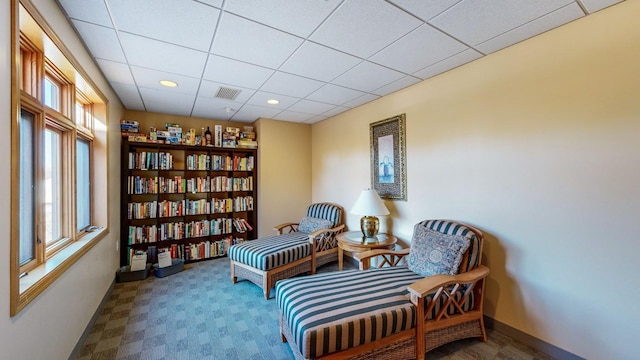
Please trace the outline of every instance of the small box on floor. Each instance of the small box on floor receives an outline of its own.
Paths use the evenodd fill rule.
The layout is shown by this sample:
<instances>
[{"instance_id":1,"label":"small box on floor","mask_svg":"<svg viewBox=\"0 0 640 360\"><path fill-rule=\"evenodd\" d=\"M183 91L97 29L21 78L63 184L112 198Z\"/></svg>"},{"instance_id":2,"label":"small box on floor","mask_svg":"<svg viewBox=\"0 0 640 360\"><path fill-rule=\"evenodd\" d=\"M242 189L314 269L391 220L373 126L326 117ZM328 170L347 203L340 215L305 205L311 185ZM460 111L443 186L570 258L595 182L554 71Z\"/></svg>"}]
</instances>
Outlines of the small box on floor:
<instances>
[{"instance_id":1,"label":"small box on floor","mask_svg":"<svg viewBox=\"0 0 640 360\"><path fill-rule=\"evenodd\" d=\"M183 270L184 261L180 259L172 259L172 265L165 267L160 268L158 263L153 265L154 269L154 273L156 277L160 278L175 274Z\"/></svg>"},{"instance_id":2,"label":"small box on floor","mask_svg":"<svg viewBox=\"0 0 640 360\"><path fill-rule=\"evenodd\" d=\"M146 264L146 267L142 270L134 271L130 271L130 266L124 266L119 269L116 273L116 282L119 283L134 281L143 280L147 278L149 274L151 268L151 264Z\"/></svg>"}]
</instances>

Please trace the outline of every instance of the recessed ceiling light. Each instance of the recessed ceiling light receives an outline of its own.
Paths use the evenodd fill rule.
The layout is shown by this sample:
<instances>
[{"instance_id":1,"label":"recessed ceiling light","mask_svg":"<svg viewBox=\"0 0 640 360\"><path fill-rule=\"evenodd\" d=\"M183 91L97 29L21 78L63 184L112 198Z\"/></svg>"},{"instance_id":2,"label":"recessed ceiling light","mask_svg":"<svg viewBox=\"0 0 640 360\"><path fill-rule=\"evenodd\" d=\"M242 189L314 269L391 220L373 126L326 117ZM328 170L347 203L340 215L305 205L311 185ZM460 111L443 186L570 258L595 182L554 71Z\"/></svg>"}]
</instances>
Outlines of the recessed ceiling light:
<instances>
[{"instance_id":1,"label":"recessed ceiling light","mask_svg":"<svg viewBox=\"0 0 640 360\"><path fill-rule=\"evenodd\" d=\"M266 101L268 102L266 103L273 105L279 104L279 100L275 99L270 99Z\"/></svg>"},{"instance_id":2,"label":"recessed ceiling light","mask_svg":"<svg viewBox=\"0 0 640 360\"><path fill-rule=\"evenodd\" d=\"M167 87L177 87L178 85L177 83L169 80L160 80L160 84Z\"/></svg>"}]
</instances>

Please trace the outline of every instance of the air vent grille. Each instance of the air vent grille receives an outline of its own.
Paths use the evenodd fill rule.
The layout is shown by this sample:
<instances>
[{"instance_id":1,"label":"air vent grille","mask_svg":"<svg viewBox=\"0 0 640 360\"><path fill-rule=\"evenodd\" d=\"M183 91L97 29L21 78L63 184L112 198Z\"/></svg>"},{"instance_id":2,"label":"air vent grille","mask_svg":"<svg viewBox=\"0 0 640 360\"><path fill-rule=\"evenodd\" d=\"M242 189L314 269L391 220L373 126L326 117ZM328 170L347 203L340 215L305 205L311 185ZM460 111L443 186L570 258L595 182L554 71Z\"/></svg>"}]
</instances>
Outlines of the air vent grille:
<instances>
[{"instance_id":1,"label":"air vent grille","mask_svg":"<svg viewBox=\"0 0 640 360\"><path fill-rule=\"evenodd\" d=\"M214 97L219 98L231 100L235 100L241 91L241 90L220 86Z\"/></svg>"}]
</instances>

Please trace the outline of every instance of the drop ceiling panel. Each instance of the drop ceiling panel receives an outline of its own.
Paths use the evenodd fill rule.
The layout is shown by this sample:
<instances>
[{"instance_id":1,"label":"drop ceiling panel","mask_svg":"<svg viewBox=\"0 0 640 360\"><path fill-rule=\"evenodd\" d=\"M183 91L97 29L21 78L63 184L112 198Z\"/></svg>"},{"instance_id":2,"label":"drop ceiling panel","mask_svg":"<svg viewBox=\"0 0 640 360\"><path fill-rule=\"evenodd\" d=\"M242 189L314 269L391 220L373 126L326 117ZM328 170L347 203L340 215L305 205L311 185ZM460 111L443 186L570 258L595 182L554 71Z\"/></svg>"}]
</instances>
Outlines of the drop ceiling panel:
<instances>
[{"instance_id":1,"label":"drop ceiling panel","mask_svg":"<svg viewBox=\"0 0 640 360\"><path fill-rule=\"evenodd\" d=\"M143 111L148 111L144 105L136 87L132 85L115 83L111 83L111 85L125 107L130 110Z\"/></svg>"},{"instance_id":2,"label":"drop ceiling panel","mask_svg":"<svg viewBox=\"0 0 640 360\"><path fill-rule=\"evenodd\" d=\"M468 49L451 57L444 60L419 71L415 72L413 75L422 79L426 79L439 74L457 67L482 57L482 54L472 49Z\"/></svg>"},{"instance_id":3,"label":"drop ceiling panel","mask_svg":"<svg viewBox=\"0 0 640 360\"><path fill-rule=\"evenodd\" d=\"M331 84L327 84L322 87L313 93L308 96L307 95L307 99L313 100L325 103L328 103L336 105L340 105L346 102L361 96L366 93L363 92Z\"/></svg>"},{"instance_id":4,"label":"drop ceiling panel","mask_svg":"<svg viewBox=\"0 0 640 360\"><path fill-rule=\"evenodd\" d=\"M280 112L277 116L278 120L293 122L305 122L310 119L314 117L314 115L298 112L287 110Z\"/></svg>"},{"instance_id":5,"label":"drop ceiling panel","mask_svg":"<svg viewBox=\"0 0 640 360\"><path fill-rule=\"evenodd\" d=\"M280 70L296 74L323 81L330 81L348 70L362 61L362 60L356 57L307 41L281 66Z\"/></svg>"},{"instance_id":6,"label":"drop ceiling panel","mask_svg":"<svg viewBox=\"0 0 640 360\"><path fill-rule=\"evenodd\" d=\"M514 29L475 46L476 49L486 54L494 52L546 31L584 16L582 9L575 2L568 5L548 14Z\"/></svg>"},{"instance_id":7,"label":"drop ceiling panel","mask_svg":"<svg viewBox=\"0 0 640 360\"><path fill-rule=\"evenodd\" d=\"M296 37L275 29L229 14L223 14L220 27L216 34L212 53L222 56L254 64L276 69L289 57L291 53L301 45L303 39Z\"/></svg>"},{"instance_id":8,"label":"drop ceiling panel","mask_svg":"<svg viewBox=\"0 0 640 360\"><path fill-rule=\"evenodd\" d=\"M100 59L96 59L97 64L105 75L108 81L113 83L117 83L134 86L135 84L134 80L129 67L127 64Z\"/></svg>"},{"instance_id":9,"label":"drop ceiling panel","mask_svg":"<svg viewBox=\"0 0 640 360\"><path fill-rule=\"evenodd\" d=\"M184 116L190 116L195 100L195 95L178 93L173 91L166 91L139 87L144 103L147 108L152 108L154 112Z\"/></svg>"},{"instance_id":10,"label":"drop ceiling panel","mask_svg":"<svg viewBox=\"0 0 640 360\"><path fill-rule=\"evenodd\" d=\"M199 96L196 100L191 116L205 118L228 119L232 116L242 107L242 103L239 103L227 100L209 97L203 97ZM227 113L227 108L232 108L231 114Z\"/></svg>"},{"instance_id":11,"label":"drop ceiling panel","mask_svg":"<svg viewBox=\"0 0 640 360\"><path fill-rule=\"evenodd\" d=\"M271 69L250 64L243 62L214 55L209 55L203 78L204 79L226 84L254 89L260 88L275 71Z\"/></svg>"},{"instance_id":12,"label":"drop ceiling panel","mask_svg":"<svg viewBox=\"0 0 640 360\"><path fill-rule=\"evenodd\" d=\"M336 79L334 83L342 86L367 92L374 90L401 78L405 75L401 73L370 62L365 61L347 72Z\"/></svg>"},{"instance_id":13,"label":"drop ceiling panel","mask_svg":"<svg viewBox=\"0 0 640 360\"><path fill-rule=\"evenodd\" d=\"M335 108L326 112L320 115L324 116L331 117L339 114L350 109L350 108L342 106L336 106Z\"/></svg>"},{"instance_id":14,"label":"drop ceiling panel","mask_svg":"<svg viewBox=\"0 0 640 360\"><path fill-rule=\"evenodd\" d=\"M273 118L282 111L282 109L263 107L265 106L257 106L249 104L245 104L234 115L231 120L240 121L244 121L251 122L256 120L259 118Z\"/></svg>"},{"instance_id":15,"label":"drop ceiling panel","mask_svg":"<svg viewBox=\"0 0 640 360\"><path fill-rule=\"evenodd\" d=\"M428 22L441 29L448 34L469 45L476 45L481 43L533 20L573 2L569 0L539 0L535 1L525 0L490 1L463 0Z\"/></svg>"},{"instance_id":16,"label":"drop ceiling panel","mask_svg":"<svg viewBox=\"0 0 640 360\"><path fill-rule=\"evenodd\" d=\"M592 13L610 6L619 3L623 1L621 0L582 0L582 2L590 13Z\"/></svg>"},{"instance_id":17,"label":"drop ceiling panel","mask_svg":"<svg viewBox=\"0 0 640 360\"><path fill-rule=\"evenodd\" d=\"M199 0L197 1L203 3L219 8L221 8L223 4L224 0Z\"/></svg>"},{"instance_id":18,"label":"drop ceiling panel","mask_svg":"<svg viewBox=\"0 0 640 360\"><path fill-rule=\"evenodd\" d=\"M271 107L283 110L291 106L300 100L300 98L293 97L261 91L257 91L247 102L249 104L262 107ZM270 99L275 99L279 100L279 104L269 105L266 101Z\"/></svg>"},{"instance_id":19,"label":"drop ceiling panel","mask_svg":"<svg viewBox=\"0 0 640 360\"><path fill-rule=\"evenodd\" d=\"M261 88L261 90L278 94L281 94L294 97L303 98L321 87L325 84L319 81L282 72L276 72Z\"/></svg>"},{"instance_id":20,"label":"drop ceiling panel","mask_svg":"<svg viewBox=\"0 0 640 360\"><path fill-rule=\"evenodd\" d=\"M94 58L100 58L118 62L125 63L126 59L121 47L116 33L114 29L96 25L89 23L76 20L73 20L73 25L84 39L86 44Z\"/></svg>"},{"instance_id":21,"label":"drop ceiling panel","mask_svg":"<svg viewBox=\"0 0 640 360\"><path fill-rule=\"evenodd\" d=\"M269 1L259 0L244 0L240 1L228 1L225 5L225 10L232 13L255 20L255 21L301 37L308 37L319 25L335 8L341 2L337 0L309 1L273 0Z\"/></svg>"},{"instance_id":22,"label":"drop ceiling panel","mask_svg":"<svg viewBox=\"0 0 640 360\"><path fill-rule=\"evenodd\" d=\"M412 73L447 58L468 48L467 46L426 24L418 28L368 59L370 61L408 73Z\"/></svg>"},{"instance_id":23,"label":"drop ceiling panel","mask_svg":"<svg viewBox=\"0 0 640 360\"><path fill-rule=\"evenodd\" d=\"M173 74L168 75L167 73L155 70L133 66L132 65L131 71L137 85L143 87L163 91L186 94L196 95L200 84L200 79L196 78ZM175 82L179 85L172 88L164 86L160 84L160 80L170 80Z\"/></svg>"},{"instance_id":24,"label":"drop ceiling panel","mask_svg":"<svg viewBox=\"0 0 640 360\"><path fill-rule=\"evenodd\" d=\"M111 12L114 18L114 22L118 30L143 36L202 51L208 51L220 11L210 6L194 1L168 0L163 1L149 0L109 0Z\"/></svg>"},{"instance_id":25,"label":"drop ceiling panel","mask_svg":"<svg viewBox=\"0 0 640 360\"><path fill-rule=\"evenodd\" d=\"M311 35L310 39L316 42L362 58L367 58L407 33L421 25L421 21L392 5L382 0L351 0L343 2L337 10Z\"/></svg>"},{"instance_id":26,"label":"drop ceiling panel","mask_svg":"<svg viewBox=\"0 0 640 360\"><path fill-rule=\"evenodd\" d=\"M59 0L68 16L72 19L76 19L102 26L109 27L113 27L113 25L109 13L105 4L104 0Z\"/></svg>"},{"instance_id":27,"label":"drop ceiling panel","mask_svg":"<svg viewBox=\"0 0 640 360\"><path fill-rule=\"evenodd\" d=\"M150 39L121 32L120 37L124 50L127 55L127 59L131 65L140 66L182 75L194 77L199 77L202 75L207 55L206 53Z\"/></svg>"},{"instance_id":28,"label":"drop ceiling panel","mask_svg":"<svg viewBox=\"0 0 640 360\"><path fill-rule=\"evenodd\" d=\"M394 92L422 81L421 79L411 76L406 76L402 78L386 85L371 92L377 95L383 96Z\"/></svg>"},{"instance_id":29,"label":"drop ceiling panel","mask_svg":"<svg viewBox=\"0 0 640 360\"><path fill-rule=\"evenodd\" d=\"M404 10L412 13L423 21L427 21L459 2L461 0L432 0L426 1L404 0L389 0L389 2L393 3Z\"/></svg>"},{"instance_id":30,"label":"drop ceiling panel","mask_svg":"<svg viewBox=\"0 0 640 360\"><path fill-rule=\"evenodd\" d=\"M377 99L379 98L379 96L371 94L365 94L357 98L347 102L343 104L344 107L353 108L357 107Z\"/></svg>"},{"instance_id":31,"label":"drop ceiling panel","mask_svg":"<svg viewBox=\"0 0 640 360\"><path fill-rule=\"evenodd\" d=\"M325 116L318 115L304 121L304 123L311 124L313 124L319 122L328 118L329 117Z\"/></svg>"},{"instance_id":32,"label":"drop ceiling panel","mask_svg":"<svg viewBox=\"0 0 640 360\"><path fill-rule=\"evenodd\" d=\"M287 109L289 111L293 111L302 113L311 114L311 115L316 114L323 113L332 109L335 108L335 105L324 103L303 99L298 102Z\"/></svg>"}]
</instances>

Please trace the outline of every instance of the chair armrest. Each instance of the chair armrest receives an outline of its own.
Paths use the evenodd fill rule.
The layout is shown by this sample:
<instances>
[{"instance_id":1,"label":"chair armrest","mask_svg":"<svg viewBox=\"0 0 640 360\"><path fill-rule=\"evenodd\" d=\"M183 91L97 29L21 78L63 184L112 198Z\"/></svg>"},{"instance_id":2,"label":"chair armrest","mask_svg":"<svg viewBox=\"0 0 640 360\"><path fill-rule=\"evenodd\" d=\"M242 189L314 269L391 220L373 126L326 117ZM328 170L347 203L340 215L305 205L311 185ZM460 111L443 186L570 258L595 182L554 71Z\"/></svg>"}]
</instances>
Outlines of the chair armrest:
<instances>
[{"instance_id":1,"label":"chair armrest","mask_svg":"<svg viewBox=\"0 0 640 360\"><path fill-rule=\"evenodd\" d=\"M433 275L417 281L409 285L408 289L411 294L419 298L422 298L445 286L456 284L467 284L474 283L488 276L489 272L489 268L483 265L480 265L472 270L461 274L451 275Z\"/></svg>"},{"instance_id":2,"label":"chair armrest","mask_svg":"<svg viewBox=\"0 0 640 360\"><path fill-rule=\"evenodd\" d=\"M279 235L283 234L286 229L288 228L287 234L288 233L297 232L297 227L300 223L287 222L289 223L285 223L278 225L273 228L278 234Z\"/></svg>"},{"instance_id":3,"label":"chair armrest","mask_svg":"<svg viewBox=\"0 0 640 360\"><path fill-rule=\"evenodd\" d=\"M330 229L319 229L311 233L309 233L309 237L310 241L312 241L320 235L326 233L328 236L335 237L335 235L339 233L345 228L345 224L342 224L338 226Z\"/></svg>"}]
</instances>

